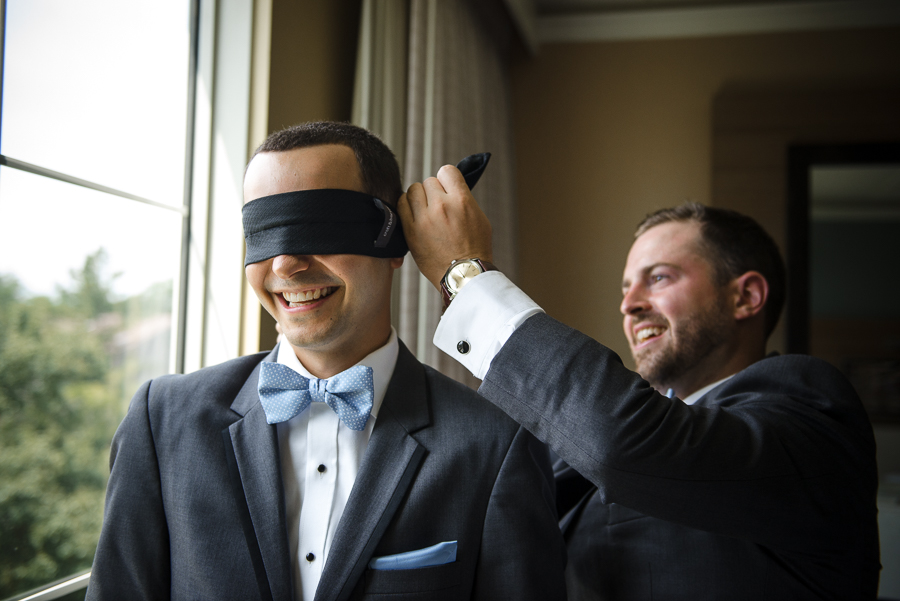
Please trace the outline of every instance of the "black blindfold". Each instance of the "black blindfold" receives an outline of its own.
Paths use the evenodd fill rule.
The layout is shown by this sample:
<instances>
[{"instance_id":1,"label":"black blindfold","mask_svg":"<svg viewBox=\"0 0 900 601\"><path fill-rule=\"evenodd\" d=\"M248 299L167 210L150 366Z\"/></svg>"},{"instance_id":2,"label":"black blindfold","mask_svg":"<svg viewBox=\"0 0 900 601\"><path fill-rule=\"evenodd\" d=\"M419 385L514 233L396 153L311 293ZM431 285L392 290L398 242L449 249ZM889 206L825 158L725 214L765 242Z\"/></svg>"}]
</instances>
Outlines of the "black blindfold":
<instances>
[{"instance_id":1,"label":"black blindfold","mask_svg":"<svg viewBox=\"0 0 900 601\"><path fill-rule=\"evenodd\" d=\"M385 202L368 194L338 189L318 189L283 193L259 198L245 204L242 210L246 249L245 266L281 255L358 254L380 258L403 257L408 249L396 212ZM468 156L457 165L470 189L474 187L488 163L490 152Z\"/></svg>"}]
</instances>

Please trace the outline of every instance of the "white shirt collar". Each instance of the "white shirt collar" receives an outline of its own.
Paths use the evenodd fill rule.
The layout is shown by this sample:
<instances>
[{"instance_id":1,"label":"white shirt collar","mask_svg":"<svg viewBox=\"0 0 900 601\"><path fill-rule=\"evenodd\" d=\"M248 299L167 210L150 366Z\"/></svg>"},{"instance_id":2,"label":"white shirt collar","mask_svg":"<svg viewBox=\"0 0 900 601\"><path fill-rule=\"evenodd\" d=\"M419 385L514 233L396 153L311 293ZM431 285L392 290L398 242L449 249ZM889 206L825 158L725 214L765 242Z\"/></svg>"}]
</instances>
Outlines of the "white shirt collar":
<instances>
[{"instance_id":1,"label":"white shirt collar","mask_svg":"<svg viewBox=\"0 0 900 601\"><path fill-rule=\"evenodd\" d=\"M685 404L692 405L702 397L716 387L733 377L734 373L732 375L708 385L700 389L689 395L683 401Z\"/></svg>"},{"instance_id":2,"label":"white shirt collar","mask_svg":"<svg viewBox=\"0 0 900 601\"><path fill-rule=\"evenodd\" d=\"M374 389L373 407L371 413L372 417L376 418L395 367L399 351L399 345L396 331L391 326L391 334L387 343L383 346L369 354L356 364L371 367L373 371ZM276 361L289 367L307 379L315 378L300 362L290 345L282 339L278 346L277 357Z\"/></svg>"}]
</instances>

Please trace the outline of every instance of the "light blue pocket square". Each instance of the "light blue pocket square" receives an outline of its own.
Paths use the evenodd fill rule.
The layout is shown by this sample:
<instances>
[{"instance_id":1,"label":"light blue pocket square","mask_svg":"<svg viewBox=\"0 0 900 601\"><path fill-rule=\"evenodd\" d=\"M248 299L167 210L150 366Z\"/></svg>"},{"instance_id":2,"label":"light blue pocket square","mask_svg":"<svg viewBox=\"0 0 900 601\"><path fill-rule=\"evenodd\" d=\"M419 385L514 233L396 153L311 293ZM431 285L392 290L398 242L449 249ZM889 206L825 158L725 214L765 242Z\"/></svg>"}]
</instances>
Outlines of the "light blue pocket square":
<instances>
[{"instance_id":1,"label":"light blue pocket square","mask_svg":"<svg viewBox=\"0 0 900 601\"><path fill-rule=\"evenodd\" d=\"M398 570L431 567L455 562L457 553L457 541L440 542L430 547L398 554L372 558L367 566L371 569L376 570Z\"/></svg>"}]
</instances>

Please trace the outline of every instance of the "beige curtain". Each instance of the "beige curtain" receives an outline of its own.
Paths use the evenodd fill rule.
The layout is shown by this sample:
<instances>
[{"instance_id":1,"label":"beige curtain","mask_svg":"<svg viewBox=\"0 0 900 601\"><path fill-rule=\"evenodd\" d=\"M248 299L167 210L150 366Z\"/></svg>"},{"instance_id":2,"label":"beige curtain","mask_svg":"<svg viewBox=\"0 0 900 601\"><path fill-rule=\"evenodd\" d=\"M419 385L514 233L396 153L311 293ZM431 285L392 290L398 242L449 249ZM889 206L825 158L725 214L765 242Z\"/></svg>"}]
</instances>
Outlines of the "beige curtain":
<instances>
[{"instance_id":1,"label":"beige curtain","mask_svg":"<svg viewBox=\"0 0 900 601\"><path fill-rule=\"evenodd\" d=\"M516 270L516 227L513 144L511 131L508 68L512 29L509 18L499 1L483 0L477 4L466 0L363 0L353 113L353 122L378 134L395 152L404 175L404 186L436 174L440 165L455 163L472 152L492 152L491 162L474 193L493 225L495 264L515 280ZM433 346L432 339L441 314L441 296L420 273L409 255L394 284L393 319L400 337L419 360L472 387L479 383L464 368Z\"/></svg>"}]
</instances>

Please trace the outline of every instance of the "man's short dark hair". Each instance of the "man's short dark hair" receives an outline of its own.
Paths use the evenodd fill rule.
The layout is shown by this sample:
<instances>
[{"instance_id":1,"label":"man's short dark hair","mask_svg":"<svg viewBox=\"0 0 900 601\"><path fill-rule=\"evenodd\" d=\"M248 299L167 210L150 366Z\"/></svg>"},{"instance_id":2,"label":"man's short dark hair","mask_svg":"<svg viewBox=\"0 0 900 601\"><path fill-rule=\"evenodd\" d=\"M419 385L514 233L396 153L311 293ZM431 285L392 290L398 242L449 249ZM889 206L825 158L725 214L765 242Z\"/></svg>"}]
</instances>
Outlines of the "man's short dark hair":
<instances>
[{"instance_id":1,"label":"man's short dark hair","mask_svg":"<svg viewBox=\"0 0 900 601\"><path fill-rule=\"evenodd\" d=\"M255 150L251 159L261 152L281 152L300 148L335 144L349 147L354 153L359 166L366 192L396 207L397 201L403 192L398 163L392 151L374 134L362 128L348 123L324 121L301 123L273 133Z\"/></svg>"},{"instance_id":2,"label":"man's short dark hair","mask_svg":"<svg viewBox=\"0 0 900 601\"><path fill-rule=\"evenodd\" d=\"M707 206L694 202L688 202L679 206L660 210L646 216L637 227L635 239L653 227L667 222L695 222L700 225L704 255L713 267L717 283L721 286L749 271L757 271L764 276L769 286L769 294L764 310L767 337L771 334L777 323L785 301L786 278L784 262L777 246L769 234L752 218L732 210Z\"/></svg>"}]
</instances>

